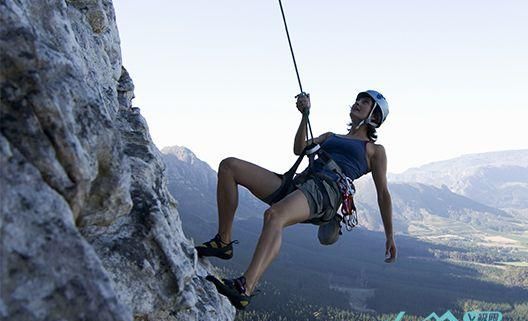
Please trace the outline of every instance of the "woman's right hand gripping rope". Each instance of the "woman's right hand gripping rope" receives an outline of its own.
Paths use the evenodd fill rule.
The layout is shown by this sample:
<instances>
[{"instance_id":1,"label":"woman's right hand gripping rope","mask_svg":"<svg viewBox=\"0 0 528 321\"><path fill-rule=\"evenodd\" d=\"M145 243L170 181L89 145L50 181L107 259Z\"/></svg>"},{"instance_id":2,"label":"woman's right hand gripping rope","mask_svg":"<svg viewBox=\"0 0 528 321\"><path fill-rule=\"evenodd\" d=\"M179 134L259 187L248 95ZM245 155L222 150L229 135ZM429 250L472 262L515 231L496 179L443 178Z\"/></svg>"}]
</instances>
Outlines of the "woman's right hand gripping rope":
<instances>
[{"instance_id":1,"label":"woman's right hand gripping rope","mask_svg":"<svg viewBox=\"0 0 528 321\"><path fill-rule=\"evenodd\" d=\"M298 99L297 100L296 104L297 108L303 115L305 114L309 114L309 112L311 105L310 98L310 94L303 92L294 97Z\"/></svg>"}]
</instances>

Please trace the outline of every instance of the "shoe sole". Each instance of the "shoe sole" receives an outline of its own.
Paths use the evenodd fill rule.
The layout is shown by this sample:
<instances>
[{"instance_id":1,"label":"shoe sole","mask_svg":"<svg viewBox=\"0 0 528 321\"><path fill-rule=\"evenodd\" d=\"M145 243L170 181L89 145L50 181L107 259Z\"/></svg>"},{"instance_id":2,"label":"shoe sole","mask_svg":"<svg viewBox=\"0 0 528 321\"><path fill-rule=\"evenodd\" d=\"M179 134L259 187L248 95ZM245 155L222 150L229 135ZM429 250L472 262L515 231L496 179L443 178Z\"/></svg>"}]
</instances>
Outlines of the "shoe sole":
<instances>
[{"instance_id":1,"label":"shoe sole","mask_svg":"<svg viewBox=\"0 0 528 321\"><path fill-rule=\"evenodd\" d=\"M236 309L240 310L244 310L249 303L249 300L244 297L246 296L241 295L228 287L220 280L215 277L211 275L207 275L206 279L214 284L218 292L223 295L226 296L231 303Z\"/></svg>"},{"instance_id":2,"label":"shoe sole","mask_svg":"<svg viewBox=\"0 0 528 321\"><path fill-rule=\"evenodd\" d=\"M223 252L218 253L218 249L210 248L200 248L196 247L197 252L199 257L216 257L224 260L228 260L232 258L234 254L227 254Z\"/></svg>"}]
</instances>

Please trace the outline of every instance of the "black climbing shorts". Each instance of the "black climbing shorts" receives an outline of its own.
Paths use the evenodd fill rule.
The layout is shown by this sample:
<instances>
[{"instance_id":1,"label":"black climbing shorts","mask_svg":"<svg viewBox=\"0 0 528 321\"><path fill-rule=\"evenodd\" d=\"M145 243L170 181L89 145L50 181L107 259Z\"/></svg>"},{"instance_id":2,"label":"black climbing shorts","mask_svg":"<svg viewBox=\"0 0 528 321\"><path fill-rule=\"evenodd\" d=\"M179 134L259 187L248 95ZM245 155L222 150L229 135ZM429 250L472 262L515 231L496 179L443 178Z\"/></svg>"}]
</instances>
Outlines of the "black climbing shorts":
<instances>
[{"instance_id":1,"label":"black climbing shorts","mask_svg":"<svg viewBox=\"0 0 528 321\"><path fill-rule=\"evenodd\" d=\"M274 195L274 192L263 200L264 202L270 205L279 201L287 195L297 189L299 189L305 196L307 198L310 210L310 215L308 220L304 221L304 223L311 223L316 225L320 225L332 220L338 209L341 204L341 197L338 186L336 182L330 182L322 179L323 191L310 175L298 175L295 179L292 185L289 189L284 191L281 195ZM325 209L323 203L323 193L327 193L330 204ZM274 173L283 180L281 186L285 183L285 179L283 174Z\"/></svg>"}]
</instances>

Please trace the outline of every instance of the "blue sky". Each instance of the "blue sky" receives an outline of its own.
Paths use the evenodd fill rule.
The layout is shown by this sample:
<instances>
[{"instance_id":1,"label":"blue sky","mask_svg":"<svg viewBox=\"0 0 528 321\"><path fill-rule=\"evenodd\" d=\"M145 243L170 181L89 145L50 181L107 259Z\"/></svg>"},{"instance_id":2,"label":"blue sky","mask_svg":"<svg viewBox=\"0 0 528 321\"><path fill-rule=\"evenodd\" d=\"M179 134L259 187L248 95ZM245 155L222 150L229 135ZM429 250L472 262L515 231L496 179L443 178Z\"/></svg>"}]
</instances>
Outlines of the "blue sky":
<instances>
[{"instance_id":1,"label":"blue sky","mask_svg":"<svg viewBox=\"0 0 528 321\"><path fill-rule=\"evenodd\" d=\"M408 168L469 153L528 148L528 104L525 96L528 86L528 1L317 1L283 0L304 90L311 93L312 103L311 120L315 136L327 131L345 134L349 108L359 91L373 89L381 91L388 100L391 110L388 119L379 131L379 142L387 149L389 172L400 172ZM152 1L122 0L114 2L120 35L123 60L136 85L134 105L140 108L149 125L151 134L158 148L177 144L188 147L215 169L223 158L230 156L241 158L278 172L286 171L297 157L293 153L293 139L300 121L294 97L299 91L277 1Z\"/></svg>"}]
</instances>

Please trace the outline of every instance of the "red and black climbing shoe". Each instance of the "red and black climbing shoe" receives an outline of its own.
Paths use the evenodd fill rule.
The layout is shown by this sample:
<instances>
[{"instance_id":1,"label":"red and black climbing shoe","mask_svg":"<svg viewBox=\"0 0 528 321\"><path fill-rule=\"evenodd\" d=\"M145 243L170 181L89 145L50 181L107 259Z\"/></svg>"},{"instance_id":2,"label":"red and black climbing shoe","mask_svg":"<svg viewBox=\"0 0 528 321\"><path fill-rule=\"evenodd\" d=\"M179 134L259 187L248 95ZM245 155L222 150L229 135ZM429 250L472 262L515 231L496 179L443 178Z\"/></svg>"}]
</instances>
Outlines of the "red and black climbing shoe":
<instances>
[{"instance_id":1,"label":"red and black climbing shoe","mask_svg":"<svg viewBox=\"0 0 528 321\"><path fill-rule=\"evenodd\" d=\"M212 282L215 286L220 294L226 296L234 307L239 310L244 310L250 302L252 296L246 294L246 281L244 276L234 279L219 279L211 275L207 275L206 279Z\"/></svg>"},{"instance_id":2,"label":"red and black climbing shoe","mask_svg":"<svg viewBox=\"0 0 528 321\"><path fill-rule=\"evenodd\" d=\"M233 248L232 244L238 244L237 240L227 243L223 242L219 234L217 234L213 239L200 245L195 247L198 253L198 257L212 257L210 256L216 257L227 260L233 258Z\"/></svg>"}]
</instances>

